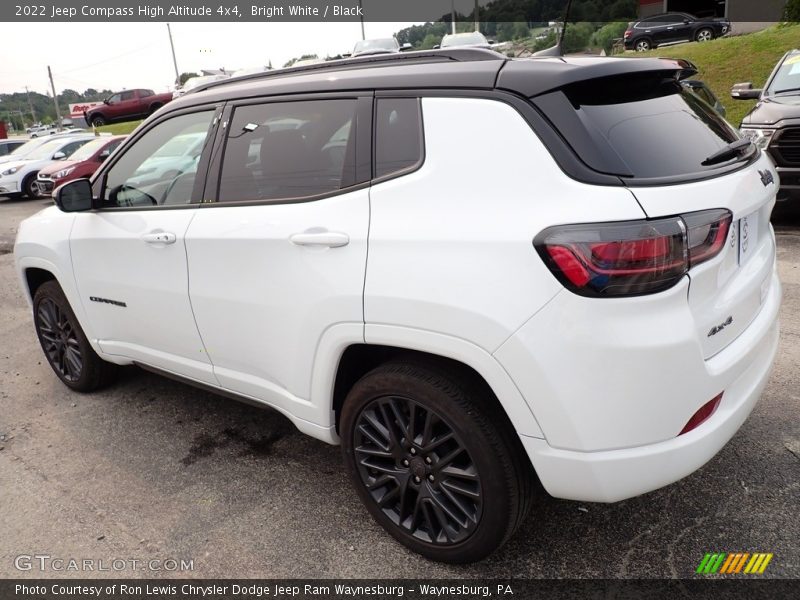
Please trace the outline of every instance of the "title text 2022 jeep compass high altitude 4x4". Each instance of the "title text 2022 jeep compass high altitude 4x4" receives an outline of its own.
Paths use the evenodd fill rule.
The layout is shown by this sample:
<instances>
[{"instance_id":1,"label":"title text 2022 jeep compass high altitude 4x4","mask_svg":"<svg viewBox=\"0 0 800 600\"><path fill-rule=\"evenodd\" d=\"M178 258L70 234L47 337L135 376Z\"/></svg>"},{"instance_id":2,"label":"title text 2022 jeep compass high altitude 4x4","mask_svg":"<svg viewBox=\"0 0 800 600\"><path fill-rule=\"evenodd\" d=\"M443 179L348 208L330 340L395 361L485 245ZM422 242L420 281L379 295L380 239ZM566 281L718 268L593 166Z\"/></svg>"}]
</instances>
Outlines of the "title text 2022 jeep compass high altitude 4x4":
<instances>
[{"instance_id":1,"label":"title text 2022 jeep compass high altitude 4x4","mask_svg":"<svg viewBox=\"0 0 800 600\"><path fill-rule=\"evenodd\" d=\"M374 518L400 542L432 559L456 562L477 561L505 543L525 517L535 476L554 497L611 503L659 488L693 472L715 455L745 421L763 390L777 348L780 287L775 268L775 238L769 222L779 180L768 158L679 82L693 72L686 63L660 59L554 58L512 60L482 49L454 49L351 59L221 81L173 101L142 124L92 178L63 184L55 193L56 204L22 223L15 248L16 266L33 311L36 333L56 375L73 390L90 391L109 382L115 365L134 364L279 410L306 434L340 446L355 489ZM190 159L168 163L181 144L196 145Z\"/></svg>"}]
</instances>

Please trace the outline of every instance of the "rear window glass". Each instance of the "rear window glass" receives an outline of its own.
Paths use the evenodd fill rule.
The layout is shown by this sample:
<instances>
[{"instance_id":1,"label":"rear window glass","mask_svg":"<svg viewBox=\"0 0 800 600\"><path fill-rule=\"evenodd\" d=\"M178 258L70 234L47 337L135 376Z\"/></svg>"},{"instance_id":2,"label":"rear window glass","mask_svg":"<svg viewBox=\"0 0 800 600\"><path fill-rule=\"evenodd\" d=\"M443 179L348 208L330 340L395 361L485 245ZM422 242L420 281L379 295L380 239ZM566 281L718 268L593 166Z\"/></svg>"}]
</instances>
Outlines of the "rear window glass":
<instances>
[{"instance_id":1,"label":"rear window glass","mask_svg":"<svg viewBox=\"0 0 800 600\"><path fill-rule=\"evenodd\" d=\"M422 127L419 100L415 98L382 98L377 100L376 119L375 177L379 178L411 169L418 165L422 158Z\"/></svg>"},{"instance_id":2,"label":"rear window glass","mask_svg":"<svg viewBox=\"0 0 800 600\"><path fill-rule=\"evenodd\" d=\"M712 108L672 78L648 77L612 78L581 83L536 99L537 103L586 164L597 171L633 178L671 178L712 172L742 159L740 155L710 166L702 166L704 161L739 138L738 133Z\"/></svg>"}]
</instances>

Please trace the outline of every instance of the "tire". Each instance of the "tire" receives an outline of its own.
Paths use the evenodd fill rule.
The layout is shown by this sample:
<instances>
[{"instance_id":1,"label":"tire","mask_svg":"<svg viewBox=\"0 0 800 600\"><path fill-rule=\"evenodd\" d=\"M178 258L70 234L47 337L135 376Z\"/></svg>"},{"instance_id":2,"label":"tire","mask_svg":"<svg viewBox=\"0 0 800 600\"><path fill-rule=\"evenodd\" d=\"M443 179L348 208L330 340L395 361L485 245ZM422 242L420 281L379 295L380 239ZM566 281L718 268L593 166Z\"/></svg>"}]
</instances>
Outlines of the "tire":
<instances>
[{"instance_id":1,"label":"tire","mask_svg":"<svg viewBox=\"0 0 800 600\"><path fill-rule=\"evenodd\" d=\"M91 118L91 124L95 127L100 127L105 125L106 121L103 115L96 115Z\"/></svg>"},{"instance_id":2,"label":"tire","mask_svg":"<svg viewBox=\"0 0 800 600\"><path fill-rule=\"evenodd\" d=\"M93 350L86 337L59 284L52 280L44 283L38 288L34 296L33 304L34 322L38 338L48 362L55 373L64 384L75 391L90 392L107 385L113 380L117 370L116 366L101 359Z\"/></svg>"},{"instance_id":3,"label":"tire","mask_svg":"<svg viewBox=\"0 0 800 600\"><path fill-rule=\"evenodd\" d=\"M651 50L653 47L652 42L647 38L639 38L634 43L634 50L637 52L643 52Z\"/></svg>"},{"instance_id":4,"label":"tire","mask_svg":"<svg viewBox=\"0 0 800 600\"><path fill-rule=\"evenodd\" d=\"M347 394L342 410L340 424L343 458L353 485L374 519L396 539L415 552L433 560L454 563L466 563L483 559L504 544L521 524L528 509L533 481L533 472L519 440L505 416L490 400L491 391L469 373L459 374L443 366L396 361L380 366L362 377Z\"/></svg>"},{"instance_id":5,"label":"tire","mask_svg":"<svg viewBox=\"0 0 800 600\"><path fill-rule=\"evenodd\" d=\"M148 114L151 115L161 108L162 106L161 104L155 103L157 104L153 104L150 108Z\"/></svg>"},{"instance_id":6,"label":"tire","mask_svg":"<svg viewBox=\"0 0 800 600\"><path fill-rule=\"evenodd\" d=\"M700 42L704 42L712 40L715 38L714 31L710 28L703 28L698 30L695 36L695 41Z\"/></svg>"},{"instance_id":7,"label":"tire","mask_svg":"<svg viewBox=\"0 0 800 600\"><path fill-rule=\"evenodd\" d=\"M37 173L30 174L23 180L22 187L22 192L27 198L31 199L35 199L40 197L38 186L36 184Z\"/></svg>"}]
</instances>

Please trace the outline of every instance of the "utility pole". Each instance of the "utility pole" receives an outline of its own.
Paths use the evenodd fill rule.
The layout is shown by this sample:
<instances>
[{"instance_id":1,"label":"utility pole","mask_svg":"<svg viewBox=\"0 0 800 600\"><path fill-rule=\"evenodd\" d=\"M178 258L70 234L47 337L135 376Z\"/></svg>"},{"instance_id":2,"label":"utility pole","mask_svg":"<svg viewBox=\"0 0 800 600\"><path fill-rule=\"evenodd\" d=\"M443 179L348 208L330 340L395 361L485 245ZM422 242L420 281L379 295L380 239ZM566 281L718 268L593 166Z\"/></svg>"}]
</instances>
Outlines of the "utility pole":
<instances>
[{"instance_id":1,"label":"utility pole","mask_svg":"<svg viewBox=\"0 0 800 600\"><path fill-rule=\"evenodd\" d=\"M451 0L451 32L452 34L456 34L456 18L455 9L454 4L455 6L455 0Z\"/></svg>"},{"instance_id":2,"label":"utility pole","mask_svg":"<svg viewBox=\"0 0 800 600\"><path fill-rule=\"evenodd\" d=\"M180 77L177 65L174 47L173 38L172 39L170 24L166 23L167 26L172 55L173 62L175 73L175 84L176 86L180 85Z\"/></svg>"},{"instance_id":3,"label":"utility pole","mask_svg":"<svg viewBox=\"0 0 800 600\"><path fill-rule=\"evenodd\" d=\"M480 30L479 7L479 0L475 0L474 5L474 14L475 32L479 32Z\"/></svg>"},{"instance_id":4,"label":"utility pole","mask_svg":"<svg viewBox=\"0 0 800 600\"><path fill-rule=\"evenodd\" d=\"M25 86L27 98L28 101L31 114L33 120L32 123L36 123L36 117L32 102L30 96L29 90L27 86Z\"/></svg>"},{"instance_id":5,"label":"utility pole","mask_svg":"<svg viewBox=\"0 0 800 600\"><path fill-rule=\"evenodd\" d=\"M54 103L55 105L56 116L57 122L56 127L60 129L62 125L62 120L60 114L56 92L50 66L48 64L48 75L50 80Z\"/></svg>"},{"instance_id":6,"label":"utility pole","mask_svg":"<svg viewBox=\"0 0 800 600\"><path fill-rule=\"evenodd\" d=\"M364 21L363 13L362 0L358 0L360 19L361 28L362 40L366 40L365 36Z\"/></svg>"}]
</instances>

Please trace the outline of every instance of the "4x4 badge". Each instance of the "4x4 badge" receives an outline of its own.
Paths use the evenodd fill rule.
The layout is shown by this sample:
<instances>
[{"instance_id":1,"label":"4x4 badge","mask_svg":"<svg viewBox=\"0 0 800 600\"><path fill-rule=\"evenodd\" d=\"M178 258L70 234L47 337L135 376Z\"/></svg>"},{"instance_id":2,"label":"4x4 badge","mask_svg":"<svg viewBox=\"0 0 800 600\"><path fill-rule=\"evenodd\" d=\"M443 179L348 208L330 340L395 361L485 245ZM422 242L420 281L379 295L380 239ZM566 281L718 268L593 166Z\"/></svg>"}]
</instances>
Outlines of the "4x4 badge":
<instances>
[{"instance_id":1,"label":"4x4 badge","mask_svg":"<svg viewBox=\"0 0 800 600\"><path fill-rule=\"evenodd\" d=\"M763 171L759 171L760 177L761 177L761 181L766 188L769 184L774 184L774 177L771 171L767 169Z\"/></svg>"}]
</instances>

